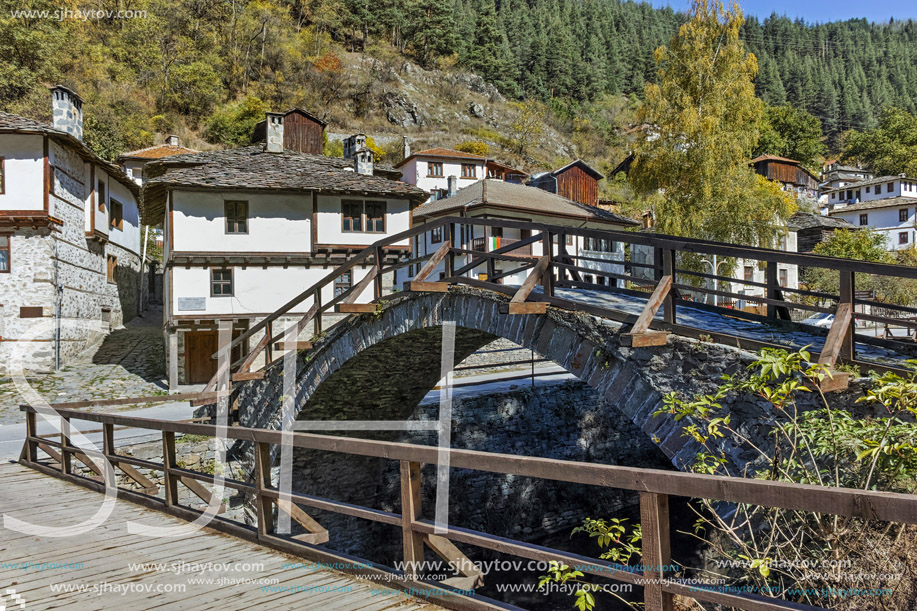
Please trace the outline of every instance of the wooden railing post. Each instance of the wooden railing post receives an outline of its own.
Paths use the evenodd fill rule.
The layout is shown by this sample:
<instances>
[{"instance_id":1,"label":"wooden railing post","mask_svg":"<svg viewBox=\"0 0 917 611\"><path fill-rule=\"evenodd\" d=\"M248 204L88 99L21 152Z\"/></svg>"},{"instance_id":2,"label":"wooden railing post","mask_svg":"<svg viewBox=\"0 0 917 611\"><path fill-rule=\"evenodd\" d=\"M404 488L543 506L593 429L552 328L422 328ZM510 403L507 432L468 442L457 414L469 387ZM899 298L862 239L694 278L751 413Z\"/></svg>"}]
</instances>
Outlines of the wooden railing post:
<instances>
[{"instance_id":1,"label":"wooden railing post","mask_svg":"<svg viewBox=\"0 0 917 611\"><path fill-rule=\"evenodd\" d=\"M413 522L420 518L421 514L422 483L420 463L404 460L400 460L401 495L402 507L401 515L405 578L412 581L417 580L423 558L423 535L413 531Z\"/></svg>"},{"instance_id":2,"label":"wooden railing post","mask_svg":"<svg viewBox=\"0 0 917 611\"><path fill-rule=\"evenodd\" d=\"M376 300L381 299L383 292L383 273L382 275L383 249L380 247L376 247L374 253L376 272L374 280L374 299ZM316 318L320 318L320 311L319 313Z\"/></svg>"},{"instance_id":3,"label":"wooden railing post","mask_svg":"<svg viewBox=\"0 0 917 611\"><path fill-rule=\"evenodd\" d=\"M674 606L672 594L664 592L660 581L665 578L666 569L671 565L669 510L668 496L664 494L640 492L640 509L642 532L642 562L644 566L644 600L646 611L673 611Z\"/></svg>"},{"instance_id":4,"label":"wooden railing post","mask_svg":"<svg viewBox=\"0 0 917 611\"><path fill-rule=\"evenodd\" d=\"M549 259L548 264L543 273L541 279L541 284L543 288L543 292L546 297L554 297L554 284L553 279L554 267L552 264L554 259L553 244L553 240L554 234L545 229L543 233L543 251L542 256L548 255Z\"/></svg>"},{"instance_id":5,"label":"wooden railing post","mask_svg":"<svg viewBox=\"0 0 917 611\"><path fill-rule=\"evenodd\" d=\"M114 423L102 423L103 445L103 453L108 462L111 466L112 481L107 481L108 470L105 461L100 461L99 465L105 472L100 474L108 486L116 486L116 481L114 475L114 470L115 464L111 458L115 455L114 440Z\"/></svg>"},{"instance_id":6,"label":"wooden railing post","mask_svg":"<svg viewBox=\"0 0 917 611\"><path fill-rule=\"evenodd\" d=\"M37 436L37 414L29 410L26 414L26 438L24 450L24 457L30 462L37 462L37 444L30 439Z\"/></svg>"},{"instance_id":7,"label":"wooden railing post","mask_svg":"<svg viewBox=\"0 0 917 611\"><path fill-rule=\"evenodd\" d=\"M162 435L163 449L163 478L165 490L165 501L166 507L171 507L178 504L178 476L171 471L176 465L175 433L170 431L163 431Z\"/></svg>"},{"instance_id":8,"label":"wooden railing post","mask_svg":"<svg viewBox=\"0 0 917 611\"><path fill-rule=\"evenodd\" d=\"M61 461L60 468L62 474L70 474L72 469L72 460L70 439L71 425L70 418L65 417L61 417Z\"/></svg>"},{"instance_id":9,"label":"wooden railing post","mask_svg":"<svg viewBox=\"0 0 917 611\"><path fill-rule=\"evenodd\" d=\"M849 304L852 319L843 334L838 359L850 361L855 358L855 345L854 341L855 323L855 309L854 305L855 287L854 272L850 271L840 271L839 296L838 307L842 304Z\"/></svg>"},{"instance_id":10,"label":"wooden railing post","mask_svg":"<svg viewBox=\"0 0 917 611\"><path fill-rule=\"evenodd\" d=\"M661 268L656 268L662 273L657 278L657 282L666 276L671 276L673 285L676 281L676 254L675 250L665 249L659 251L662 257ZM676 299L677 291L670 289L665 296L663 317L664 321L671 324L675 324L677 320L676 309Z\"/></svg>"},{"instance_id":11,"label":"wooden railing post","mask_svg":"<svg viewBox=\"0 0 917 611\"><path fill-rule=\"evenodd\" d=\"M273 323L269 322L265 328L265 332L268 338L268 341L265 346L265 368L273 361L273 344L271 341L273 338Z\"/></svg>"},{"instance_id":12,"label":"wooden railing post","mask_svg":"<svg viewBox=\"0 0 917 611\"><path fill-rule=\"evenodd\" d=\"M316 290L314 300L316 311L314 319L314 334L316 337L320 335L322 331L322 300L321 287ZM295 342L298 338L298 334L291 339Z\"/></svg>"},{"instance_id":13,"label":"wooden railing post","mask_svg":"<svg viewBox=\"0 0 917 611\"><path fill-rule=\"evenodd\" d=\"M783 300L783 294L778 281L778 263L770 260L766 265L766 298L774 300ZM780 318L786 320L790 320L788 307L767 303L767 318Z\"/></svg>"},{"instance_id":14,"label":"wooden railing post","mask_svg":"<svg viewBox=\"0 0 917 611\"><path fill-rule=\"evenodd\" d=\"M258 529L259 537L270 535L274 532L273 517L273 503L270 497L264 496L264 490L271 486L271 460L269 444L262 442L255 442L255 467L254 471L255 485L255 501L257 509Z\"/></svg>"}]
</instances>

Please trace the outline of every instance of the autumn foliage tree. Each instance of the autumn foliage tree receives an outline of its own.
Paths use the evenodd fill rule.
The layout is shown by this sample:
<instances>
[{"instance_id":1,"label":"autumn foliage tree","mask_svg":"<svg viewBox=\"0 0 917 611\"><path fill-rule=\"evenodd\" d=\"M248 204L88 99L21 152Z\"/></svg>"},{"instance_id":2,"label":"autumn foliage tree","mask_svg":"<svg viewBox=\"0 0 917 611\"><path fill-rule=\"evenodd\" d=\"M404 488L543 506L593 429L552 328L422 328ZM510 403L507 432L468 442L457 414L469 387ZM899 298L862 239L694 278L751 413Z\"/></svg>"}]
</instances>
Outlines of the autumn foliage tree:
<instances>
[{"instance_id":1,"label":"autumn foliage tree","mask_svg":"<svg viewBox=\"0 0 917 611\"><path fill-rule=\"evenodd\" d=\"M794 202L777 185L755 174L747 163L757 143L762 103L755 95L753 80L757 72L757 61L738 38L744 17L736 3L727 9L720 0L695 0L690 20L682 26L667 47L658 48L654 55L659 67L658 82L646 85L646 101L640 113L642 121L650 126L645 137L635 142L635 159L631 175L635 189L651 196L659 232L760 246L772 246L782 230L782 220L794 212Z\"/></svg>"}]
</instances>

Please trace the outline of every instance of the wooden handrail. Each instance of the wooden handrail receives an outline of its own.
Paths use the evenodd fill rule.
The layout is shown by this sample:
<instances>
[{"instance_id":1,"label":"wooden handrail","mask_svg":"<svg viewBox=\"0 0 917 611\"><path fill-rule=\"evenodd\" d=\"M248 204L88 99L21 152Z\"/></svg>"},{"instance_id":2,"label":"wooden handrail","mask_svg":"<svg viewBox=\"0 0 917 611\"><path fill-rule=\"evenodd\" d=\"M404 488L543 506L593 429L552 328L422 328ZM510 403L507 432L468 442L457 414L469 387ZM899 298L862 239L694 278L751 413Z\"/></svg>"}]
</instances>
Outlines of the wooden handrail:
<instances>
[{"instance_id":1,"label":"wooden handrail","mask_svg":"<svg viewBox=\"0 0 917 611\"><path fill-rule=\"evenodd\" d=\"M102 423L107 432L103 452L73 447L64 437L59 444L37 437L34 406L22 406L27 415L27 434L20 460L29 467L103 492L104 484L72 472L72 458L94 467L93 458L106 458L115 465L132 464L163 471L165 500L122 489L119 495L192 521L201 514L179 504L178 484L187 486L207 501L212 493L196 482L216 483L215 476L178 467L175 433L227 438L254 443L254 484L228 480L225 485L253 496L258 515L257 541L304 555L320 553L333 558L335 553L308 548L274 536L272 508L281 495L271 484L271 445L287 443L300 448L399 461L401 469L402 515L337 501L293 493L285 500L287 511L297 513L298 504L401 527L406 568L402 579L392 576L395 584L414 585L416 562L422 561L425 537L435 533L434 525L420 517L421 464L447 464L452 468L472 470L639 492L644 570L585 557L462 528L450 527L434 549L440 554L450 540L536 560L558 560L582 566L581 572L644 586L645 607L651 611L667 610L673 594L685 594L686 584L665 575L659 567L671 564L668 507L669 496L705 499L906 524L917 524L917 495L893 493L580 462L305 433L165 421L112 414L60 410L67 429L70 419ZM162 432L164 461L160 464L115 455L110 436L115 425ZM691 588L691 598L745 609L779 611L817 608L765 597L722 593L713 588ZM251 528L225 520L218 523L222 531L252 539ZM40 448L60 465L46 465L36 457ZM461 601L464 608L483 608L470 599ZM59 447L61 453L49 452L39 445Z\"/></svg>"}]
</instances>

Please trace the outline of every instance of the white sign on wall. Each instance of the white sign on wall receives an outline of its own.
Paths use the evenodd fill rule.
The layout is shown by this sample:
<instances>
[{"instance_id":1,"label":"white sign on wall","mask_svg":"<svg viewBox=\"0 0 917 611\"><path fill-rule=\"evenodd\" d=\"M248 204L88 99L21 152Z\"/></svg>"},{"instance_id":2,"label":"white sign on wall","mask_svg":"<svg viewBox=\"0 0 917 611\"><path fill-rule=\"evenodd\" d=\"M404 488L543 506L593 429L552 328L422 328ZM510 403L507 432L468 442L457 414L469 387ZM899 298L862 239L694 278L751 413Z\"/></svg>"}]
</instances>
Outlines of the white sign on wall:
<instances>
[{"instance_id":1,"label":"white sign on wall","mask_svg":"<svg viewBox=\"0 0 917 611\"><path fill-rule=\"evenodd\" d=\"M178 297L178 311L205 311L206 307L206 297Z\"/></svg>"}]
</instances>

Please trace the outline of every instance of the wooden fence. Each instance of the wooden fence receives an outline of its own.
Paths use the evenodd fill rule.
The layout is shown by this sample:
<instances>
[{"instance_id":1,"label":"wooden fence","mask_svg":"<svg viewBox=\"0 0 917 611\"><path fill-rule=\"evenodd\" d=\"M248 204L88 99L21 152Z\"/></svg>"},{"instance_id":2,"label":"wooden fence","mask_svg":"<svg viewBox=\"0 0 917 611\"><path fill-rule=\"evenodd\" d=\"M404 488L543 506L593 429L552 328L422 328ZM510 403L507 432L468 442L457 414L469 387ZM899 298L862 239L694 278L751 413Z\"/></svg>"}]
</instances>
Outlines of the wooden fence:
<instances>
[{"instance_id":1,"label":"wooden fence","mask_svg":"<svg viewBox=\"0 0 917 611\"><path fill-rule=\"evenodd\" d=\"M201 512L179 504L178 486L182 484L206 501L211 493L202 485L218 482L214 476L178 466L175 435L184 434L240 440L254 444L255 467L252 481L223 480L224 487L249 494L257 510L257 529L221 518L213 519L211 528L320 561L350 562L354 559L317 546L329 536L301 507L310 507L391 525L401 530L406 571L396 575L377 568L356 571L401 588L423 587L434 601L453 609L507 609L504 605L480 597L456 595L454 588L473 590L483 577L472 569L445 583L419 582L417 572L426 545L446 559L464 557L455 542L537 561L556 561L579 566L585 574L642 586L647 611L671 611L674 594L752 611L804 610L817 608L773 598L719 591L715 586L699 586L671 577L663 568L671 566L669 508L669 496L697 498L917 525L917 496L577 462L330 436L315 434L164 421L102 413L88 413L60 404L53 406L61 416L63 433L59 442L36 434L36 408L23 406L27 419L27 436L20 460L27 466L102 492L105 487L101 477L91 478L74 473L74 459L101 476L105 473L103 458L150 491L145 477L137 472L137 467L162 472L165 485L164 499L142 492L119 489L122 497L191 521ZM642 530L642 570L462 528L449 527L447 533L438 535L432 522L424 518L421 506L421 466L444 463L451 467L639 492ZM295 447L396 461L400 463L401 514L299 493L284 498L271 481L271 445L280 445L283 437ZM115 426L161 431L163 448L162 464L116 454L113 433ZM75 420L102 424L103 451L73 446L67 433ZM274 532L273 509L275 505L307 529L305 536L283 537ZM148 402L161 401L162 397L151 397Z\"/></svg>"}]
</instances>

